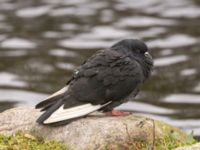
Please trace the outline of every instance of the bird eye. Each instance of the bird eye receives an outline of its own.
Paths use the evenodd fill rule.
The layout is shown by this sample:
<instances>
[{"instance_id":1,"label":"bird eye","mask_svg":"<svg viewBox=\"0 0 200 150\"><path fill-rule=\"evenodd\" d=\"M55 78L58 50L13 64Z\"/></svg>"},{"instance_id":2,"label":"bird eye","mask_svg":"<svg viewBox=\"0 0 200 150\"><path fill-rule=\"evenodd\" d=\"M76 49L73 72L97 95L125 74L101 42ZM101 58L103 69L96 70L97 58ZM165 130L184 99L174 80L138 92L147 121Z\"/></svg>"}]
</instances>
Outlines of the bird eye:
<instances>
[{"instance_id":1,"label":"bird eye","mask_svg":"<svg viewBox=\"0 0 200 150\"><path fill-rule=\"evenodd\" d=\"M136 53L140 53L142 52L138 49L136 49L135 51Z\"/></svg>"}]
</instances>

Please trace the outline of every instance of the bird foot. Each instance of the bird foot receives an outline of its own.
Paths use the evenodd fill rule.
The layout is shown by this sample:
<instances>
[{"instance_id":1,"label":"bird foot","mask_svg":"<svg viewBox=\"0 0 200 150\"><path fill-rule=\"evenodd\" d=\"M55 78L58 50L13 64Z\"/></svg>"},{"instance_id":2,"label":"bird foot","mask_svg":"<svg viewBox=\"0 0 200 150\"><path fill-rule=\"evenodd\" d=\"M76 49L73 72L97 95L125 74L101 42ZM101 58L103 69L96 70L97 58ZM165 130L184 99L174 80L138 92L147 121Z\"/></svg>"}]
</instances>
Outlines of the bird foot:
<instances>
[{"instance_id":1,"label":"bird foot","mask_svg":"<svg viewBox=\"0 0 200 150\"><path fill-rule=\"evenodd\" d=\"M132 114L129 112L121 111L117 110L113 110L109 112L105 112L105 115L108 116L126 116Z\"/></svg>"}]
</instances>

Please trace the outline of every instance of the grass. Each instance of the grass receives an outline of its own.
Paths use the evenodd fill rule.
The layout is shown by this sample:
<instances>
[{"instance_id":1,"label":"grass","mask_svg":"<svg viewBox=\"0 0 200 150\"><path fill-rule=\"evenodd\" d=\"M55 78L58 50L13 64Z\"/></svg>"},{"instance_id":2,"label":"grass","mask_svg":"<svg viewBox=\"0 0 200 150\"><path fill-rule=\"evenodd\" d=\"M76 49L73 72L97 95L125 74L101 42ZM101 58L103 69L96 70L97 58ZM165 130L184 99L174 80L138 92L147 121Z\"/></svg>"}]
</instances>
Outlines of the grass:
<instances>
[{"instance_id":1,"label":"grass","mask_svg":"<svg viewBox=\"0 0 200 150\"><path fill-rule=\"evenodd\" d=\"M5 135L0 135L0 150L70 150L67 147L60 143L56 141L48 141L41 139L39 139L28 133L18 132L16 134L10 135L9 136Z\"/></svg>"},{"instance_id":2,"label":"grass","mask_svg":"<svg viewBox=\"0 0 200 150\"><path fill-rule=\"evenodd\" d=\"M187 135L185 139L183 140L179 140L181 139L177 138L177 134L175 132L171 131L171 133L167 136L164 137L160 139L156 142L156 149L165 150L171 150L178 147L185 146L193 145L194 144L198 142L193 138L193 131L191 134Z\"/></svg>"},{"instance_id":3,"label":"grass","mask_svg":"<svg viewBox=\"0 0 200 150\"><path fill-rule=\"evenodd\" d=\"M183 146L189 146L194 144L198 142L193 138L193 131L192 133L188 135L176 128L172 128L172 127L164 123L160 122L156 122L154 125L154 133L151 141L143 140L141 135L141 139L135 139L131 138L130 139L131 135L129 135L129 140L125 143L118 144L112 143L107 145L105 149L106 150L147 150L172 150L175 148ZM159 126L159 128L161 131L162 135L156 135L155 130L155 126Z\"/></svg>"},{"instance_id":4,"label":"grass","mask_svg":"<svg viewBox=\"0 0 200 150\"><path fill-rule=\"evenodd\" d=\"M193 133L189 134L184 141L182 141L179 139L177 139L176 134L173 133L173 132L167 136L163 137L164 138L156 139L155 141L155 145L153 146L152 144L141 141L137 141L133 140L132 142L124 143L120 145L114 144L110 144L106 146L105 150L148 150L173 150L175 148L183 146L187 146L192 145L198 142L193 138Z\"/></svg>"}]
</instances>

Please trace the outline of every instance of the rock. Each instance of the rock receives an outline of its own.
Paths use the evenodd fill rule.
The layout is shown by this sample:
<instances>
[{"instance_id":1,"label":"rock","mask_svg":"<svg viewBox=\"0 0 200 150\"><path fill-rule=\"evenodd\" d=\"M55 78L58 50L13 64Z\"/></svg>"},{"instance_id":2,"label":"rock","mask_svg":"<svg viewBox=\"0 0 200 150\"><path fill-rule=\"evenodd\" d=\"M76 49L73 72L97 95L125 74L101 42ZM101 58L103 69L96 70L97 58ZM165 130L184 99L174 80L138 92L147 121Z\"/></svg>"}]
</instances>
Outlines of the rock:
<instances>
[{"instance_id":1,"label":"rock","mask_svg":"<svg viewBox=\"0 0 200 150\"><path fill-rule=\"evenodd\" d=\"M35 122L37 117L42 113L30 107L23 107L21 108L16 108L8 110L0 114L0 134L12 134L19 130L30 133L35 136L46 139L53 140L57 140L65 144L69 147L74 150L86 150L111 149L117 147L121 149L141 149L146 148L150 149L154 148L165 149L167 150L169 146L167 142L173 141L174 145L170 143L170 147L176 148L179 144L182 145L187 136L185 133L178 129L162 122L139 116L131 115L124 117L109 117L97 115L90 116L71 122L70 124L58 127L52 127L40 125Z\"/></svg>"},{"instance_id":2,"label":"rock","mask_svg":"<svg viewBox=\"0 0 200 150\"><path fill-rule=\"evenodd\" d=\"M186 146L177 148L174 150L200 150L200 143L197 143L191 146Z\"/></svg>"}]
</instances>

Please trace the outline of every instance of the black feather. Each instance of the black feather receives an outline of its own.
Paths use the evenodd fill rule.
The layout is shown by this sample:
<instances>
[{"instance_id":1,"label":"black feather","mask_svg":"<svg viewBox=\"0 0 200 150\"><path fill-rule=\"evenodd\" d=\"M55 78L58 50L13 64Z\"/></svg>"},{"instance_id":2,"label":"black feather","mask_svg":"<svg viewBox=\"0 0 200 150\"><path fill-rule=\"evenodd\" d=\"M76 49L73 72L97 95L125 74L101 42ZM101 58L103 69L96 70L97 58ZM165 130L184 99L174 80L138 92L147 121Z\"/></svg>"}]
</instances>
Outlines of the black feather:
<instances>
[{"instance_id":1,"label":"black feather","mask_svg":"<svg viewBox=\"0 0 200 150\"><path fill-rule=\"evenodd\" d=\"M62 94L54 96L56 97L49 98L39 103L34 107L37 109L46 107L50 107L49 106L54 104L58 101L57 100L61 99L64 95L64 93Z\"/></svg>"},{"instance_id":2,"label":"black feather","mask_svg":"<svg viewBox=\"0 0 200 150\"><path fill-rule=\"evenodd\" d=\"M38 123L43 124L44 121L56 110L63 104L63 99L61 99L55 102L57 103L55 104L46 110L46 112L41 115L37 120Z\"/></svg>"}]
</instances>

